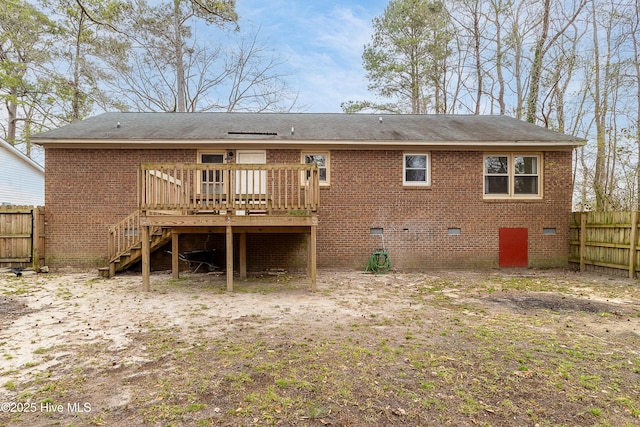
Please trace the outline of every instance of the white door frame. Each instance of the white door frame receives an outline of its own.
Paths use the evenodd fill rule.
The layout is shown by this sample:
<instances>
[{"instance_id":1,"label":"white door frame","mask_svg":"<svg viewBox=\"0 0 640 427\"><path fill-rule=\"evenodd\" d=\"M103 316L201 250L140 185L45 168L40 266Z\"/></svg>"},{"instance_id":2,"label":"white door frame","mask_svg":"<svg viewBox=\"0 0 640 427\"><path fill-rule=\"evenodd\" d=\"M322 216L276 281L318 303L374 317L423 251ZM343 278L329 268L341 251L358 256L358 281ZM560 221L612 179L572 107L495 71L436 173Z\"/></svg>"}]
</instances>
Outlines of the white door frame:
<instances>
[{"instance_id":1,"label":"white door frame","mask_svg":"<svg viewBox=\"0 0 640 427\"><path fill-rule=\"evenodd\" d=\"M236 192L242 194L246 192L251 193L262 194L266 194L266 171L249 171L245 172L237 171L236 176ZM236 164L266 164L266 150L236 150ZM250 155L254 156L250 162L244 161L240 158L244 155Z\"/></svg>"}]
</instances>

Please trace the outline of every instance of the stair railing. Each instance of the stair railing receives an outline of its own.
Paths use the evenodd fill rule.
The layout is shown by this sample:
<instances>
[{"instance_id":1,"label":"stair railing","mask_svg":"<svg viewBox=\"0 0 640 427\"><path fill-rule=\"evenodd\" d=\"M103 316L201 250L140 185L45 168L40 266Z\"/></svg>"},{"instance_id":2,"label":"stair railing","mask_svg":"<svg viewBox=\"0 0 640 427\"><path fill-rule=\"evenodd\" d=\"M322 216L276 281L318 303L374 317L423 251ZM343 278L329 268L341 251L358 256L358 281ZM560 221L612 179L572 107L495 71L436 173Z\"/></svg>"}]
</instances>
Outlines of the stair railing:
<instances>
[{"instance_id":1,"label":"stair railing","mask_svg":"<svg viewBox=\"0 0 640 427\"><path fill-rule=\"evenodd\" d=\"M129 251L134 247L141 244L141 230L140 223L141 211L134 211L118 223L109 227L108 254L109 262L114 262L121 256ZM154 227L149 231L152 236L159 231L162 227Z\"/></svg>"},{"instance_id":2,"label":"stair railing","mask_svg":"<svg viewBox=\"0 0 640 427\"><path fill-rule=\"evenodd\" d=\"M110 263L115 261L122 255L128 251L133 247L141 243L140 215L140 211L136 210L118 223L109 227L108 254L109 261Z\"/></svg>"},{"instance_id":3,"label":"stair railing","mask_svg":"<svg viewBox=\"0 0 640 427\"><path fill-rule=\"evenodd\" d=\"M120 222L109 227L108 249L109 269L109 277L114 277L116 270L116 263L120 261L122 256L126 255L130 255L131 251L136 247L141 248L141 242L142 244L140 223L141 211L134 211ZM160 226L152 226L150 232L151 236L164 235Z\"/></svg>"}]
</instances>

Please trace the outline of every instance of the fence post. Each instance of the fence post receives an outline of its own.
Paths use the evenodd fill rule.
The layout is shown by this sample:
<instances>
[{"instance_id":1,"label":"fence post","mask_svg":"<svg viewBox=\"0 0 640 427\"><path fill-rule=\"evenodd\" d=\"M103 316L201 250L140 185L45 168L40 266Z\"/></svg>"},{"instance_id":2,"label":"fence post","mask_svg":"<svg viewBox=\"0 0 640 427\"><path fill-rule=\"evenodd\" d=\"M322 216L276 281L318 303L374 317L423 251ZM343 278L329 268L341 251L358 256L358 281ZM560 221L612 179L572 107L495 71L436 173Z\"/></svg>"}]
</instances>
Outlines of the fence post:
<instances>
[{"instance_id":1,"label":"fence post","mask_svg":"<svg viewBox=\"0 0 640 427\"><path fill-rule=\"evenodd\" d=\"M631 227L630 238L629 261L629 278L636 278L637 254L637 244L638 236L637 238L638 220L638 211L634 209L631 213Z\"/></svg>"},{"instance_id":2,"label":"fence post","mask_svg":"<svg viewBox=\"0 0 640 427\"><path fill-rule=\"evenodd\" d=\"M40 242L39 211L39 207L35 207L31 210L32 218L31 242L32 248L32 266L35 271L39 271L40 265L39 266L40 258Z\"/></svg>"},{"instance_id":3,"label":"fence post","mask_svg":"<svg viewBox=\"0 0 640 427\"><path fill-rule=\"evenodd\" d=\"M580 271L583 272L585 271L586 243L587 218L587 212L582 211L580 217L581 221L580 230Z\"/></svg>"}]
</instances>

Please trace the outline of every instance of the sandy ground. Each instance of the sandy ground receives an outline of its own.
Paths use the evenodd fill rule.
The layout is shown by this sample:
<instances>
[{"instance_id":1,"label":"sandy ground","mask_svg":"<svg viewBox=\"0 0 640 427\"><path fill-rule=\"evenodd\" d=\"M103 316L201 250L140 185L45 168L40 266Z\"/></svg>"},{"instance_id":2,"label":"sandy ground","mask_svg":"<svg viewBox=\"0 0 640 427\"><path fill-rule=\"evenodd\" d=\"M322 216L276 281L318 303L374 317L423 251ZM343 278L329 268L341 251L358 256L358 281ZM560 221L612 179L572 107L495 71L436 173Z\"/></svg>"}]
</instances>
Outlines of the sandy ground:
<instances>
[{"instance_id":1,"label":"sandy ground","mask_svg":"<svg viewBox=\"0 0 640 427\"><path fill-rule=\"evenodd\" d=\"M400 291L414 289L427 281L444 278L445 282L465 281L526 276L554 276L554 280L566 280L569 288L575 280L575 273L567 271L536 272L527 270L512 272L495 271L465 272L392 273L377 276L355 271L321 270L318 277L318 292L310 292L307 277L287 275L254 278L247 282L236 281L236 292L227 293L224 277L205 274L185 275L178 281L172 280L167 272L151 275L151 292L143 292L141 277L135 274L106 279L98 278L95 272L86 272L37 274L26 272L22 278L10 273L0 273L0 403L18 399L11 384L28 383L45 372L53 379L64 376L72 369L85 369L91 366L130 366L147 362L148 352L133 339L152 328L176 331L188 341L206 329L208 338L226 334L248 327L268 335L280 334L288 326L295 326L297 333L320 328L328 320L347 323L364 317L389 316L396 311L421 310L421 305L408 303ZM533 309L577 306L567 312L564 320L575 324L597 339L604 340L614 335L640 337L640 302L634 280L606 278L596 275L582 275L580 281L583 287L559 296L542 293L528 294L512 292L507 295L479 295L473 300L496 312ZM602 281L626 288L613 299L600 292L589 293L589 282L601 287ZM115 407L127 404L131 398L124 389L105 403ZM593 313L610 312L617 316L576 316L579 310ZM453 298L465 298L457 295L456 286L446 293ZM87 344L97 350L86 358ZM630 352L640 355L640 349L629 348ZM76 353L82 348L85 355Z\"/></svg>"},{"instance_id":2,"label":"sandy ground","mask_svg":"<svg viewBox=\"0 0 640 427\"><path fill-rule=\"evenodd\" d=\"M215 324L229 325L217 330L209 328L208 335L214 337L233 328L241 328L243 320L257 317L269 319L268 329L276 329L283 324L295 323L300 319L320 322L329 315L332 319L358 317L363 314L357 302L360 293L349 296L345 289L329 297L322 292L323 284L339 287L357 281L363 281L364 291L377 284L390 282L391 276L377 276L365 275L360 272L326 271L320 278L319 292L311 292L308 284L289 286L285 283L293 279L289 276L267 276L264 283L254 278L250 288L242 288L242 282L237 280L237 292L227 293L224 276L214 276L205 274L185 275L173 286L169 273L156 273L151 276L151 292L143 293L140 275L121 275L111 279L97 278L95 272L63 274L37 274L26 271L20 279L11 273L0 276L0 289L4 293L0 300L4 304L0 311L0 349L5 356L0 362L0 371L11 372L11 381L20 382L27 381L39 372L56 372L56 367L68 364L73 357L72 348L89 344L107 345L101 361L91 360L87 363L125 364L144 362L144 349L130 351L137 344L130 337L146 331L152 325L157 328L180 330L186 337L192 331ZM285 295L279 292L267 292L268 288L282 285L290 290ZM10 398L11 393L5 389L0 389L0 398ZM304 276L295 276L296 281L309 282ZM82 366L83 360L73 360L74 366ZM127 360L118 358L126 348Z\"/></svg>"},{"instance_id":3,"label":"sandy ground","mask_svg":"<svg viewBox=\"0 0 640 427\"><path fill-rule=\"evenodd\" d=\"M350 315L350 308L336 307L336 301L302 289L289 294L285 300L278 294L245 293L241 292L226 293L223 279L205 275L196 275L186 280L198 282L214 281L220 285L215 293L202 296L200 286L184 292L172 292L157 284L170 281L168 274L154 274L151 279L152 292L142 292L141 277L137 275L122 275L109 280L97 278L95 273L54 274L38 275L25 272L22 278L9 275L0 280L5 295L1 297L4 304L4 316L0 317L0 340L5 358L0 362L1 370L12 372L11 379L16 382L26 381L39 372L56 371L56 366L67 363L72 351L68 349L87 344L108 344L103 357L114 360L100 361L115 364L125 364L145 361L129 353L128 360L120 360L117 356L121 350L135 346L130 337L144 331L151 325L160 328L181 330L187 336L192 329L211 324L213 318L230 325L252 316L269 317L274 328L287 318L328 313ZM9 398L11 393L0 388L0 398ZM214 337L216 330L209 330ZM206 305L206 314L201 313Z\"/></svg>"},{"instance_id":4,"label":"sandy ground","mask_svg":"<svg viewBox=\"0 0 640 427\"><path fill-rule=\"evenodd\" d=\"M305 319L306 323L321 322L326 315L335 320L361 317L363 292L374 298L381 286L412 287L424 281L452 274L440 272L413 274L364 275L359 271L321 271L319 278L319 292L310 292L307 285L296 286L287 293L266 292L267 288L292 280L289 276L267 278L265 292L261 292L259 279L251 288L243 288L241 281L235 280L240 286L237 292L227 293L224 277L201 274L181 276L183 281L167 287L172 281L167 273L158 273L151 276L151 292L143 293L140 275L123 275L110 279L97 278L95 272L64 274L36 274L26 271L21 279L5 273L0 281L4 294L5 311L0 311L0 348L5 356L1 362L2 371L12 371L13 380L20 382L28 379L38 372L51 371L70 356L69 348L92 343L108 345L103 357L112 359L113 364L136 362L136 355L129 355L130 360L120 360L113 356L133 345L129 336L144 332L151 324L158 328L179 329L186 335L198 327L209 327L212 323L230 325L218 331L222 333L253 317L269 318L268 329L276 329L281 325ZM537 304L543 309L545 301L540 299L521 301L496 297L484 299L497 310ZM594 294L587 301L595 311L599 302L603 304L633 305L633 300L612 299ZM620 328L619 323L609 325L604 320L586 325L594 332L608 332L608 328ZM487 272L460 272L455 275L463 281L487 276ZM640 321L634 319L621 327L640 336ZM606 278L596 275L585 275L588 280L627 283L625 279ZM394 301L379 306L380 313L392 311ZM509 276L508 272L493 271L488 275ZM216 336L216 329L209 329L209 336ZM44 358L41 352L60 347L59 351L47 351ZM0 397L7 397L7 391L0 389ZM295 280L306 282L304 276L296 276ZM547 301L546 306L553 309L553 301ZM566 306L569 301L564 297L560 302ZM211 292L203 292L204 285ZM330 287L331 293L322 292Z\"/></svg>"}]
</instances>

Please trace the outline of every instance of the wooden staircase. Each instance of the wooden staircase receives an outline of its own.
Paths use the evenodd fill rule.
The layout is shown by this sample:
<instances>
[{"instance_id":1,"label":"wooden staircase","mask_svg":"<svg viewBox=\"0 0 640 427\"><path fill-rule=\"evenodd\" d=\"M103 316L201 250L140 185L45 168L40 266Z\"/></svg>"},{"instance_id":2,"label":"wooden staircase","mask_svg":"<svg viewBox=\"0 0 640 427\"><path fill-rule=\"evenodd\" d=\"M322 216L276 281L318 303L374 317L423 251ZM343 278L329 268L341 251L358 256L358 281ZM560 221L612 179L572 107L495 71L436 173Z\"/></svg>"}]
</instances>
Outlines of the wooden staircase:
<instances>
[{"instance_id":1,"label":"wooden staircase","mask_svg":"<svg viewBox=\"0 0 640 427\"><path fill-rule=\"evenodd\" d=\"M108 252L109 266L100 268L99 273L101 277L112 277L117 273L125 270L142 259L142 244L140 224L140 211L135 211L119 223L114 225L109 228L109 245ZM159 227L151 230L150 241L150 247L152 253L166 244L171 241L171 228Z\"/></svg>"}]
</instances>

